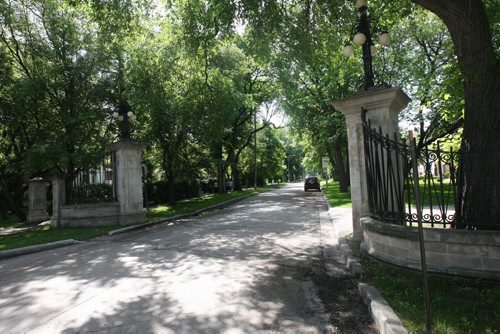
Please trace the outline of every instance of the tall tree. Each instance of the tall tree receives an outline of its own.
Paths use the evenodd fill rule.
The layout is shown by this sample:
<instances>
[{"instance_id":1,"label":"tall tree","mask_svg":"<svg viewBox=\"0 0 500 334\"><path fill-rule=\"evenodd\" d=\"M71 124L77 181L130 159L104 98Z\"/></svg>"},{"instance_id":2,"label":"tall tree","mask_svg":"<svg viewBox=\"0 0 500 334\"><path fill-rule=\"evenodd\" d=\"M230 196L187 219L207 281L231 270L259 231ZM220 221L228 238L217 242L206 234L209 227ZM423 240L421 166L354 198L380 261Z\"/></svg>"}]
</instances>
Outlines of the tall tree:
<instances>
[{"instance_id":1,"label":"tall tree","mask_svg":"<svg viewBox=\"0 0 500 334\"><path fill-rule=\"evenodd\" d=\"M473 226L500 229L500 135L500 90L499 59L494 50L491 27L493 23L489 19L483 1L459 0L451 2L442 0L414 0L412 1L431 11L441 18L447 27L453 40L456 55L464 78L465 116L462 146L464 158L463 173L464 172L461 214L467 224ZM489 3L491 11L498 13L498 3L493 1Z\"/></svg>"},{"instance_id":2,"label":"tall tree","mask_svg":"<svg viewBox=\"0 0 500 334\"><path fill-rule=\"evenodd\" d=\"M175 184L183 177L195 174L196 161L194 161L198 133L196 131L205 118L200 107L199 93L203 88L204 84L200 65L190 57L186 56L181 44L177 43L176 36L172 31L170 26L165 26L163 31L146 31L132 43L130 54L131 59L127 70L127 89L132 108L138 112L140 124L139 136L151 144L160 157L160 165L168 185L168 198L170 202L174 202L176 193Z\"/></svg>"},{"instance_id":3,"label":"tall tree","mask_svg":"<svg viewBox=\"0 0 500 334\"><path fill-rule=\"evenodd\" d=\"M24 178L36 175L59 174L65 177L70 183L79 170L95 161L103 150L103 142L106 135L105 115L103 108L105 101L104 93L107 81L103 75L105 57L100 42L97 25L93 22L86 8L78 6L74 7L62 1L52 0L41 1L2 2L0 8L1 40L4 50L9 53L16 75L16 84L25 88L15 93L19 98L22 93L25 98L12 101L16 108L24 118L8 125L23 124L25 138L32 138L23 162Z\"/></svg>"}]
</instances>

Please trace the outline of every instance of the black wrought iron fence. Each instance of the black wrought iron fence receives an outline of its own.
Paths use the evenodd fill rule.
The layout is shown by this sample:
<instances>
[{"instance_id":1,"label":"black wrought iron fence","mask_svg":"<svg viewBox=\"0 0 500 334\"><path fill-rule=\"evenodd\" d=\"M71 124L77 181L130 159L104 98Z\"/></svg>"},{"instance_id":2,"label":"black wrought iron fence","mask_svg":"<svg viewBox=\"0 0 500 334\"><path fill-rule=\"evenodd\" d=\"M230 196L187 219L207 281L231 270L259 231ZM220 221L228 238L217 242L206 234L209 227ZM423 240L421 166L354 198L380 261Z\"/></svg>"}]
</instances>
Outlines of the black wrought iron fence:
<instances>
[{"instance_id":1,"label":"black wrought iron fence","mask_svg":"<svg viewBox=\"0 0 500 334\"><path fill-rule=\"evenodd\" d=\"M397 133L391 138L387 135L383 135L381 129L372 129L370 123L364 122L364 140L369 204L371 216L381 221L402 225L417 226L417 211L411 165L410 146L400 142ZM423 223L425 227L455 227L459 221L457 213L461 199L458 182L460 153L452 150L442 150L438 143L434 148L425 147L418 152L417 160L421 201L421 207L423 214Z\"/></svg>"},{"instance_id":2,"label":"black wrought iron fence","mask_svg":"<svg viewBox=\"0 0 500 334\"><path fill-rule=\"evenodd\" d=\"M403 225L405 222L405 195L404 197L405 173L404 166L410 152L408 147L399 143L396 133L391 140L388 135L384 136L381 129L376 130L372 129L370 123L364 123L364 130L365 157L369 204L371 216L381 221Z\"/></svg>"},{"instance_id":3,"label":"black wrought iron fence","mask_svg":"<svg viewBox=\"0 0 500 334\"><path fill-rule=\"evenodd\" d=\"M103 157L100 163L90 168L80 169L74 178L66 183L66 204L98 203L115 201L114 182L113 168L114 164L114 158L113 154L108 154Z\"/></svg>"},{"instance_id":4,"label":"black wrought iron fence","mask_svg":"<svg viewBox=\"0 0 500 334\"><path fill-rule=\"evenodd\" d=\"M442 150L439 143L436 143L435 149L424 148L418 152L417 163L419 167L419 184L423 217L423 223L430 227L454 227L457 219L457 203L459 203L459 193L457 180L458 174L458 168L460 156L459 152L451 150ZM414 180L411 175L407 175L405 182L406 210L406 221L410 226L417 225L417 216L415 203ZM408 165L404 167L409 169Z\"/></svg>"}]
</instances>

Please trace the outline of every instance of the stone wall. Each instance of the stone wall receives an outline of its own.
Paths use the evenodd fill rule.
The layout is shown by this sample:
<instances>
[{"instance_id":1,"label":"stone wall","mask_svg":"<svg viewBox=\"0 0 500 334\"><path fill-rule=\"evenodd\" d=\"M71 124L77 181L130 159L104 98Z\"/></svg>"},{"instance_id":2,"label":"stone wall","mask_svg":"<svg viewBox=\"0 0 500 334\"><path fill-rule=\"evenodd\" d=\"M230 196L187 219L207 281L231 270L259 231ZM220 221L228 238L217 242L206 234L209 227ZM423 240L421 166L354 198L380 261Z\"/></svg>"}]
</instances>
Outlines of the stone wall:
<instances>
[{"instance_id":1,"label":"stone wall","mask_svg":"<svg viewBox=\"0 0 500 334\"><path fill-rule=\"evenodd\" d=\"M479 231L444 229L434 229L426 228L424 232L427 266L429 272L441 273L500 280L500 231ZM383 223L368 217L361 218L363 228L363 240L361 247L364 252L377 259L407 268L420 270L420 250L418 240L418 232L416 228Z\"/></svg>"},{"instance_id":2,"label":"stone wall","mask_svg":"<svg viewBox=\"0 0 500 334\"><path fill-rule=\"evenodd\" d=\"M143 208L142 173L141 160L142 150L147 146L130 140L121 140L105 147L114 156L113 167L113 175L114 197L118 201L109 203L95 203L72 205L66 204L66 197L65 180L61 177L55 177L51 178L53 195L52 193L53 215L51 221L52 226L57 227L62 227L66 226L77 227L89 226L122 225L141 223L146 220L146 214Z\"/></svg>"},{"instance_id":3,"label":"stone wall","mask_svg":"<svg viewBox=\"0 0 500 334\"><path fill-rule=\"evenodd\" d=\"M62 205L60 208L60 216L58 220L58 227L77 227L94 226L119 225L119 212L120 206L118 202L113 202L111 203L96 203L72 205Z\"/></svg>"}]
</instances>

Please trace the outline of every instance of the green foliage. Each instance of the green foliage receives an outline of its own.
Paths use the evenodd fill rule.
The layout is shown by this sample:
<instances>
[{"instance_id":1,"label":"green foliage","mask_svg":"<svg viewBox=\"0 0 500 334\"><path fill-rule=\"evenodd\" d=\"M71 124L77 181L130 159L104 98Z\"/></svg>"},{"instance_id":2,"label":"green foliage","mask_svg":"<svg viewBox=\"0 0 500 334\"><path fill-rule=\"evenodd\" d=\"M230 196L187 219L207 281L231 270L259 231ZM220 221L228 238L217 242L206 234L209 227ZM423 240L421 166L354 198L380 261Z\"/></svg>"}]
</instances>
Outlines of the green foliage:
<instances>
[{"instance_id":1,"label":"green foliage","mask_svg":"<svg viewBox=\"0 0 500 334\"><path fill-rule=\"evenodd\" d=\"M22 227L22 223L19 219L19 218L13 215L8 214L4 213L0 213L0 228L20 227Z\"/></svg>"},{"instance_id":2,"label":"green foliage","mask_svg":"<svg viewBox=\"0 0 500 334\"><path fill-rule=\"evenodd\" d=\"M284 178L285 167L283 163L285 159L285 149L281 140L276 135L275 130L270 128L266 128L257 134L257 148L256 150L257 156L256 160L257 164L257 171L258 185L260 186L264 185L264 180L268 179L268 183L272 180L283 180ZM254 146L249 146L242 152L240 162L240 169L242 173L242 183L253 187L255 170L254 161Z\"/></svg>"},{"instance_id":3,"label":"green foliage","mask_svg":"<svg viewBox=\"0 0 500 334\"><path fill-rule=\"evenodd\" d=\"M88 161L96 147L103 144L105 126L102 108L105 99L101 93L105 91L106 77L102 75L105 55L102 50L95 25L85 11L76 9L61 2L53 0L38 2L13 2L0 8L0 18L4 33L2 37L3 49L8 55L8 59L11 63L14 78L4 91L9 103L1 112L8 121L5 125L5 131L11 134L11 141L24 148L24 152L16 154L25 177L50 172L64 175L73 173L76 166Z\"/></svg>"},{"instance_id":4,"label":"green foliage","mask_svg":"<svg viewBox=\"0 0 500 334\"><path fill-rule=\"evenodd\" d=\"M108 1L100 0L1 1L0 8L1 39L0 48L0 180L4 194L12 194L8 201L21 208L24 179L32 177L57 174L72 178L83 168L98 164L104 143L115 139L116 129L110 114L124 105L130 105L138 119L133 124L133 138L150 144L143 157L152 172L150 181L165 179L169 182L169 193L184 193L182 182L187 179L197 180L220 177L248 180L256 168L260 179L285 178L289 164L290 174L298 176L304 173L301 163L306 164L306 172L321 173L321 158L328 155L334 179L342 180L344 189L348 184L346 131L343 117L329 102L355 93L361 85L362 67L358 48L355 57L345 59L341 51L358 19L352 3L336 0L317 0L302 2L259 1L147 0ZM374 23L391 32L393 41L389 47L380 49L373 62L377 83L402 86L416 102L404 118L410 128L419 128L421 144L455 132L454 146L461 139L460 123L464 108L463 79L460 73L451 38L441 21L409 0L386 1L372 0L369 7ZM272 125L270 113L286 112L293 138L276 138L275 129L261 132ZM496 2L483 1L488 10L494 45L498 45L498 30L495 19ZM252 141L255 132L259 132L257 148L257 167L254 167ZM254 115L258 126L254 128Z\"/></svg>"},{"instance_id":5,"label":"green foliage","mask_svg":"<svg viewBox=\"0 0 500 334\"><path fill-rule=\"evenodd\" d=\"M391 83L405 88L414 101L410 110L403 115L405 121L418 132L421 143L426 142L432 142L449 134L460 134L458 120L463 118L464 106L463 80L454 52L452 41L444 24L433 14L418 7L411 15L399 21L400 27L393 35L395 50L387 54L389 64L395 64L395 66L389 66L386 73L390 78ZM458 126L454 126L457 122Z\"/></svg>"},{"instance_id":6,"label":"green foliage","mask_svg":"<svg viewBox=\"0 0 500 334\"><path fill-rule=\"evenodd\" d=\"M200 192L200 187L199 182L195 179L184 179L175 182L175 198L178 200L193 198L199 196ZM164 180L163 180L147 184L146 189L148 192L148 197L149 201L153 201L155 203L164 203L168 202L169 198L169 191L168 182Z\"/></svg>"}]
</instances>

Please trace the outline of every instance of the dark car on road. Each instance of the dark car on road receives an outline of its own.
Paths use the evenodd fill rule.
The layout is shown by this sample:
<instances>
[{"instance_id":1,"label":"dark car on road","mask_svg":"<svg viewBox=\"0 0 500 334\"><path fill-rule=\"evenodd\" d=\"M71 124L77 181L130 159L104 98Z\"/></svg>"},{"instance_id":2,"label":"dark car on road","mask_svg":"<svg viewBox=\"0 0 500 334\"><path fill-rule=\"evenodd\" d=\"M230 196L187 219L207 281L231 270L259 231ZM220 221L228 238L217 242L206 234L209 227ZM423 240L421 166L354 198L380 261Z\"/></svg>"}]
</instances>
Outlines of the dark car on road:
<instances>
[{"instance_id":1,"label":"dark car on road","mask_svg":"<svg viewBox=\"0 0 500 334\"><path fill-rule=\"evenodd\" d=\"M321 190L320 183L318 177L314 176L309 176L311 177L306 177L304 183L304 191L306 191L310 189L315 189L319 191Z\"/></svg>"}]
</instances>

